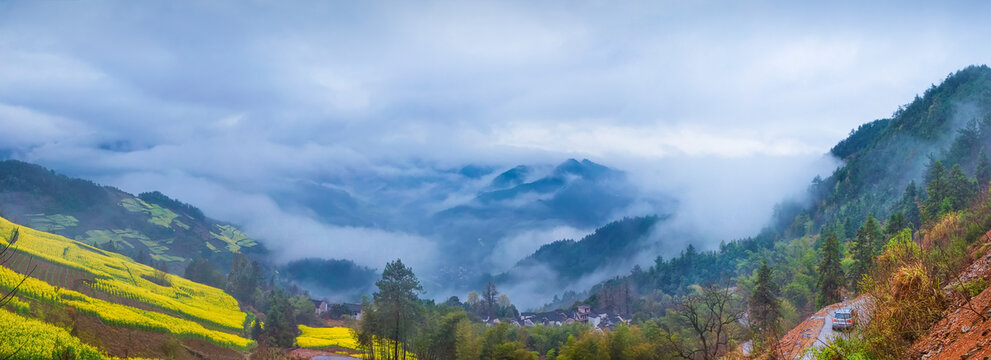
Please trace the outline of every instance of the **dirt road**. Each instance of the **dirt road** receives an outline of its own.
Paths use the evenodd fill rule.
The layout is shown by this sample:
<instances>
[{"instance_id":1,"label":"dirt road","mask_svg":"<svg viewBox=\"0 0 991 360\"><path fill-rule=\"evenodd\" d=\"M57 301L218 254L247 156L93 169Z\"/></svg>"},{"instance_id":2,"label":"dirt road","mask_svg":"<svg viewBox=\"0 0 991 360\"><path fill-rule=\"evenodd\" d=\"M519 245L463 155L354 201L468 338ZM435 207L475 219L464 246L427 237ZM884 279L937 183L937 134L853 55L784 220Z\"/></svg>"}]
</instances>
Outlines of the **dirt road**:
<instances>
[{"instance_id":1,"label":"dirt road","mask_svg":"<svg viewBox=\"0 0 991 360\"><path fill-rule=\"evenodd\" d=\"M870 318L869 315L868 298L862 296L851 300L836 304L831 305L823 309L825 312L821 311L815 315L823 317L823 325L819 332L815 341L804 354L801 358L803 360L808 360L812 359L813 350L822 348L830 343L838 336L847 336L849 332L844 332L833 330L832 312L837 309L847 307L852 308L857 315L857 322L855 326L861 326L863 322Z\"/></svg>"}]
</instances>

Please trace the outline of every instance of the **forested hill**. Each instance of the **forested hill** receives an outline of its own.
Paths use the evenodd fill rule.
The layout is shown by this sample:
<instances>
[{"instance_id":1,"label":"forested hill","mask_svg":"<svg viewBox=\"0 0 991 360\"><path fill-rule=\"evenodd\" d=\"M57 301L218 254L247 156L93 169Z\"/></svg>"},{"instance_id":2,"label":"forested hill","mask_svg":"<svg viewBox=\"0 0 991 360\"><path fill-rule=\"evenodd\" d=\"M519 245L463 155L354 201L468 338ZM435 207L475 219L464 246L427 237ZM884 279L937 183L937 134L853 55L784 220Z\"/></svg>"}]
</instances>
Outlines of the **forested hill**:
<instances>
[{"instance_id":1,"label":"forested hill","mask_svg":"<svg viewBox=\"0 0 991 360\"><path fill-rule=\"evenodd\" d=\"M599 284L584 294L570 294L552 303L549 307L568 306L576 300L602 306L601 299L623 294L640 297L641 306L632 310L644 311L646 316L663 314L663 307L652 302L664 295L684 294L690 285L732 281L735 277L750 274L764 259L773 262L793 261L796 271L778 280L786 291L791 291L790 302L800 310L810 310L815 284L814 275L817 242L809 242L824 230L837 234L841 242L854 237L870 214L883 221L889 230L911 227L918 229L922 222L965 207L967 200L991 181L991 165L987 154L991 149L991 68L982 65L969 67L949 75L942 83L931 87L908 104L897 109L890 118L872 121L861 126L831 149L831 153L845 162L828 177L811 181L807 201L787 201L778 206L767 227L754 237L722 243L716 251L700 251L690 249L671 259L657 258L653 265L645 269L635 268L631 274Z\"/></svg>"},{"instance_id":2,"label":"forested hill","mask_svg":"<svg viewBox=\"0 0 991 360\"><path fill-rule=\"evenodd\" d=\"M654 225L668 217L648 216L628 218L612 222L598 229L593 233L577 241L569 239L560 240L541 246L535 253L520 261L505 277L524 276L535 267L545 267L551 270L564 282L574 281L610 265L625 264L628 270L630 261L640 252L648 249L650 244L644 243Z\"/></svg>"},{"instance_id":3,"label":"forested hill","mask_svg":"<svg viewBox=\"0 0 991 360\"><path fill-rule=\"evenodd\" d=\"M957 164L965 172L976 175L982 183L988 182L988 168L977 169L982 162L987 163L988 141L980 141L991 137L991 69L986 66L972 66L948 76L940 85L931 87L909 104L899 108L890 119L877 120L861 126L831 150L832 154L844 160L845 164L824 180L816 179L811 186L812 194L817 201L807 216L796 220L790 230L800 236L805 222L810 221L817 227L824 225L835 226L847 237L851 237L870 213L883 220L900 211L909 222L918 226L920 214L915 203L921 199L928 169L936 161L942 162L948 172Z\"/></svg>"},{"instance_id":4,"label":"forested hill","mask_svg":"<svg viewBox=\"0 0 991 360\"><path fill-rule=\"evenodd\" d=\"M158 192L145 193L135 196L112 187L101 186L89 181L71 178L36 165L14 160L0 161L0 214L16 222L41 230L61 235L107 250L123 254L144 263L165 264L174 272L193 259L204 258L225 268L229 264L234 253L265 252L260 245L232 225L206 217L199 209L170 198Z\"/></svg>"}]
</instances>

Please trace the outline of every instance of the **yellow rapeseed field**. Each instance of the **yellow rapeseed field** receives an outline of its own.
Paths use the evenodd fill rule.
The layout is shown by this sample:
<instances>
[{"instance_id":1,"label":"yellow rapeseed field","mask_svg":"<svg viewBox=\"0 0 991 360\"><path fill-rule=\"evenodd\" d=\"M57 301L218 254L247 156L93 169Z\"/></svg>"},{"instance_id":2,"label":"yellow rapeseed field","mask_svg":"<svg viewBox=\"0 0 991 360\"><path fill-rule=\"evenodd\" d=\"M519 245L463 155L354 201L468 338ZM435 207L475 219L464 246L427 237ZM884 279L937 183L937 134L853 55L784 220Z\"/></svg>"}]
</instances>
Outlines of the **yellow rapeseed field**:
<instances>
[{"instance_id":1,"label":"yellow rapeseed field","mask_svg":"<svg viewBox=\"0 0 991 360\"><path fill-rule=\"evenodd\" d=\"M33 319L14 314L4 310L0 310L0 340L0 358L16 353L15 359L40 359L53 358L53 351L65 352L73 355L73 359L103 359L108 358L91 346L82 343L79 339L72 336L64 329Z\"/></svg>"},{"instance_id":2,"label":"yellow rapeseed field","mask_svg":"<svg viewBox=\"0 0 991 360\"><path fill-rule=\"evenodd\" d=\"M320 328L309 327L304 325L298 325L301 333L297 339L297 345L306 348L321 348L333 346L358 350L358 345L356 339L349 328L342 327Z\"/></svg>"},{"instance_id":3,"label":"yellow rapeseed field","mask_svg":"<svg viewBox=\"0 0 991 360\"><path fill-rule=\"evenodd\" d=\"M169 276L170 286L157 285L149 280L154 274L154 270L121 255L103 251L73 240L19 226L19 241L13 246L16 250L59 265L78 270L93 277L86 281L87 285L114 298L130 299L164 310L169 314L140 309L88 296L82 293L54 286L43 280L32 277L25 280L17 291L19 296L44 302L64 304L116 326L168 333L181 337L202 339L219 345L245 350L254 346L254 342L231 333L241 331L246 317L232 297L220 290L175 276ZM23 275L0 265L0 290L10 290L22 281ZM6 239L16 225L0 217L0 245L6 245ZM228 333L213 328L227 329ZM20 311L21 306L12 306Z\"/></svg>"},{"instance_id":4,"label":"yellow rapeseed field","mask_svg":"<svg viewBox=\"0 0 991 360\"><path fill-rule=\"evenodd\" d=\"M244 350L254 345L253 341L231 334L215 330L207 329L198 323L165 314L143 310L90 297L75 291L56 288L45 282L35 278L26 278L18 290L18 295L47 302L59 303L74 307L80 311L97 317L106 323L124 327L169 333L182 337L198 338L221 345ZM19 283L24 276L0 265L0 289L5 290L11 289Z\"/></svg>"},{"instance_id":5,"label":"yellow rapeseed field","mask_svg":"<svg viewBox=\"0 0 991 360\"><path fill-rule=\"evenodd\" d=\"M147 279L153 277L155 269L136 262L122 255L101 250L77 241L71 240L64 237L18 226L0 217L0 244L6 244L5 238L17 226L20 230L20 239L16 245L18 250L36 257L92 275L95 281L90 285L96 290L121 298L133 300L153 306L169 312L181 314L189 320L234 331L241 331L247 314L241 312L235 299L221 290L176 276L168 276L172 286L160 286Z\"/></svg>"}]
</instances>

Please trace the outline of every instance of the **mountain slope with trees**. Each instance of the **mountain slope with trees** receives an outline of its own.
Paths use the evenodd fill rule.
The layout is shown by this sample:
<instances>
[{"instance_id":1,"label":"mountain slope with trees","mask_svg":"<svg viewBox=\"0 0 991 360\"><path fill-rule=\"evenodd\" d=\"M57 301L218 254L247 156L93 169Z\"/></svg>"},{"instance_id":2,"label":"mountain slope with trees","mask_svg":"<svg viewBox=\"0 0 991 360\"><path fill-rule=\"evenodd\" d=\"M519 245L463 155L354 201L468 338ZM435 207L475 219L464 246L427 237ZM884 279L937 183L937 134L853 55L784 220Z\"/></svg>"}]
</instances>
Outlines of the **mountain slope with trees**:
<instances>
[{"instance_id":1,"label":"mountain slope with trees","mask_svg":"<svg viewBox=\"0 0 991 360\"><path fill-rule=\"evenodd\" d=\"M226 268L231 263L234 253L257 254L267 251L261 245L230 224L207 217L197 208L170 198L158 192L143 193L135 196L115 188L61 175L37 165L14 160L0 161L0 214L20 223L61 235L110 251L123 254L147 264L163 265L172 272L177 272L196 258L209 259L217 268Z\"/></svg>"}]
</instances>

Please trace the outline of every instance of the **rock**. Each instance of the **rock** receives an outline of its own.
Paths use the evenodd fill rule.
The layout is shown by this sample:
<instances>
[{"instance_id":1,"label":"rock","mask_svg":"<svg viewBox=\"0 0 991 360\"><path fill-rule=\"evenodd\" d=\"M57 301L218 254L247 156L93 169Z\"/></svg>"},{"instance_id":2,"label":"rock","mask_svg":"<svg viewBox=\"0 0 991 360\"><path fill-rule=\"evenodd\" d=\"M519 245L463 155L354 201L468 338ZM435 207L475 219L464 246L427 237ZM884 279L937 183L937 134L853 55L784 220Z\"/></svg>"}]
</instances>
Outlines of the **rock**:
<instances>
[{"instance_id":1,"label":"rock","mask_svg":"<svg viewBox=\"0 0 991 360\"><path fill-rule=\"evenodd\" d=\"M974 348L967 353L960 356L961 359L967 359L970 357L979 350L978 348Z\"/></svg>"}]
</instances>

